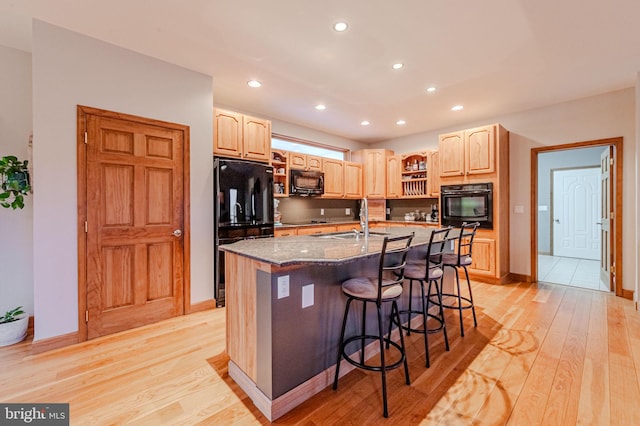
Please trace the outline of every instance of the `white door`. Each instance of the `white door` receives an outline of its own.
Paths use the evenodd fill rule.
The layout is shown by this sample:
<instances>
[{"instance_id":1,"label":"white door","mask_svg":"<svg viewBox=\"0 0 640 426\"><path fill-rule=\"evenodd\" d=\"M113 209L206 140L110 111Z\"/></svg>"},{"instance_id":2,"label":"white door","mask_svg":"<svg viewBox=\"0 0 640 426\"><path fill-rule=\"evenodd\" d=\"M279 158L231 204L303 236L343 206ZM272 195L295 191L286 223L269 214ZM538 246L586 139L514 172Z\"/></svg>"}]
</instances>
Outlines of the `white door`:
<instances>
[{"instance_id":1,"label":"white door","mask_svg":"<svg viewBox=\"0 0 640 426\"><path fill-rule=\"evenodd\" d=\"M565 170L558 170L553 172L553 252L554 256L570 257L596 260L600 260L600 167Z\"/></svg>"},{"instance_id":2,"label":"white door","mask_svg":"<svg viewBox=\"0 0 640 426\"><path fill-rule=\"evenodd\" d=\"M611 272L612 252L612 248L614 247L612 227L613 193L612 191L613 187L611 184L612 178L612 157L613 147L607 147L601 155L601 164L600 168L601 176L601 246L600 273L600 279L604 287L608 288L612 291L614 290L613 275Z\"/></svg>"}]
</instances>

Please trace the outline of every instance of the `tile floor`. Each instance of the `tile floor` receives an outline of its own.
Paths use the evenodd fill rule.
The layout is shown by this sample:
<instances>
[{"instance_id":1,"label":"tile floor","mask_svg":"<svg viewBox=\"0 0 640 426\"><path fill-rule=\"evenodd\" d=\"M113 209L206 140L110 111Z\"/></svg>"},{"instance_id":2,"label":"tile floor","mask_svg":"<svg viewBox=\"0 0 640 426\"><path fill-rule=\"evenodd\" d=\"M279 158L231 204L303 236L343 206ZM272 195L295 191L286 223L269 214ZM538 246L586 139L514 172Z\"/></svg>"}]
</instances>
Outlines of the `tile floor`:
<instances>
[{"instance_id":1,"label":"tile floor","mask_svg":"<svg viewBox=\"0 0 640 426\"><path fill-rule=\"evenodd\" d=\"M564 257L560 257L545 255L538 255L538 281L604 291L610 291L608 287L600 282L600 276L599 261Z\"/></svg>"}]
</instances>

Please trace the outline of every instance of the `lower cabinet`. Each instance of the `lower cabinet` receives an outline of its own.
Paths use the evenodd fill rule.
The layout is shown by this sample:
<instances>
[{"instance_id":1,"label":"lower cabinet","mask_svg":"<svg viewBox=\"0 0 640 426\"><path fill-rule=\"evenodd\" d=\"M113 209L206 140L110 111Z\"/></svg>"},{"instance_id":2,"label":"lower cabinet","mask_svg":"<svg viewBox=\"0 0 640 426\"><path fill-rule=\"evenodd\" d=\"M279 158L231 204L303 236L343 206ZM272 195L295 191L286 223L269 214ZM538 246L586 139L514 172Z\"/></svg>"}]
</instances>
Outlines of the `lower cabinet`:
<instances>
[{"instance_id":1,"label":"lower cabinet","mask_svg":"<svg viewBox=\"0 0 640 426\"><path fill-rule=\"evenodd\" d=\"M496 244L494 239L480 237L476 236L473 241L473 256L472 254L473 261L468 269L470 274L482 275L489 277L496 277Z\"/></svg>"},{"instance_id":2,"label":"lower cabinet","mask_svg":"<svg viewBox=\"0 0 640 426\"><path fill-rule=\"evenodd\" d=\"M274 229L274 237L278 237L291 236L297 235L297 228L276 228L278 229Z\"/></svg>"},{"instance_id":3,"label":"lower cabinet","mask_svg":"<svg viewBox=\"0 0 640 426\"><path fill-rule=\"evenodd\" d=\"M307 235L324 234L334 232L336 232L336 228L335 224L330 226L305 226L297 228L297 235Z\"/></svg>"}]
</instances>

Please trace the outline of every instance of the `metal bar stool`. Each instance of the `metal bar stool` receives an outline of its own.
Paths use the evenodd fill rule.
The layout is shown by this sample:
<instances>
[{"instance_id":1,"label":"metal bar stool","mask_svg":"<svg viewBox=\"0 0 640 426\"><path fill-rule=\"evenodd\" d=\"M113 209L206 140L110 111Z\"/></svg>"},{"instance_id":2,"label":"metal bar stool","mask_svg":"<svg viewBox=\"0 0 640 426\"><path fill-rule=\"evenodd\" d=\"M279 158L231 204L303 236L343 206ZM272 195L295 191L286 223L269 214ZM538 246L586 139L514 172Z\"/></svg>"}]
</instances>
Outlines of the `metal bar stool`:
<instances>
[{"instance_id":1,"label":"metal bar stool","mask_svg":"<svg viewBox=\"0 0 640 426\"><path fill-rule=\"evenodd\" d=\"M404 270L406 263L406 258L414 233L405 236L385 237L382 243L377 277L373 278L365 277L360 277L349 279L342 284L343 293L347 296L347 300L341 330L333 389L337 390L340 364L343 358L354 366L367 370L380 372L382 381L383 413L384 417L388 417L386 378L386 372L403 364L405 373L406 385L410 384L409 372L403 337L400 332L400 344L391 341L391 335L384 337L382 308L384 303L391 303L391 317L395 317L399 324L397 300L401 295L403 290ZM361 333L344 339L347 321L351 304L354 300L363 302ZM377 307L377 334L366 334L366 307L369 302ZM366 341L379 341L380 364L369 363L364 354ZM390 365L386 364L384 343L393 346L400 356L398 360ZM349 354L346 346L353 342L359 342L359 348ZM354 359L360 353L359 359Z\"/></svg>"},{"instance_id":2,"label":"metal bar stool","mask_svg":"<svg viewBox=\"0 0 640 426\"><path fill-rule=\"evenodd\" d=\"M440 299L447 298L447 303L451 298L455 301L451 304L443 303L443 308L455 309L459 311L461 337L464 336L463 311L470 308L473 314L474 327L477 327L477 322L470 281L467 266L472 263L472 252L473 242L479 222L469 224L463 223L459 231L459 235L455 238L456 244L455 253L445 253L443 256L443 266L452 268L455 272L456 286L453 293L445 293L441 290ZM461 296L459 273L459 267L464 270L467 282L468 296Z\"/></svg>"},{"instance_id":3,"label":"metal bar stool","mask_svg":"<svg viewBox=\"0 0 640 426\"><path fill-rule=\"evenodd\" d=\"M443 259L449 233L453 227L448 227L432 231L427 248L425 256L414 260L408 260L405 270L405 279L409 279L409 292L408 309L399 312L401 318L406 315L407 319L406 324L398 323L397 325L406 331L407 336L412 332L424 334L426 368L430 368L430 361L428 341L428 334L443 331L446 351L450 351L443 309L442 300L440 296L443 273ZM418 281L420 285L420 293L421 305L419 309L412 307L413 285L414 281ZM419 315L422 319L422 328L411 328L411 322L412 318ZM432 303L439 307L437 315L429 313L429 306ZM431 328L427 327L429 317L436 322L436 326ZM425 298L425 283L428 283L427 294ZM436 298L436 302L431 299L434 294ZM432 287L436 288L432 294Z\"/></svg>"}]
</instances>

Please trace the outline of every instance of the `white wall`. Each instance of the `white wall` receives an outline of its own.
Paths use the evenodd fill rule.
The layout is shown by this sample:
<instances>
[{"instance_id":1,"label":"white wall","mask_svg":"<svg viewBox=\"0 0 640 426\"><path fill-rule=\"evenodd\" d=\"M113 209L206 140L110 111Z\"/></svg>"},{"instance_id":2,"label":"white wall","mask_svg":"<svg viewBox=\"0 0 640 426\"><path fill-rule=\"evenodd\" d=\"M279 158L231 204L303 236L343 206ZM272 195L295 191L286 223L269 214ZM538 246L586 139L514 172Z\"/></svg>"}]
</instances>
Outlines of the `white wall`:
<instances>
[{"instance_id":1,"label":"white wall","mask_svg":"<svg viewBox=\"0 0 640 426\"><path fill-rule=\"evenodd\" d=\"M33 260L32 241L33 232L32 228L33 208L31 197L26 197L24 210L7 209L0 207L0 314L21 305L29 314L33 314L33 277L32 264ZM28 141L32 126L31 54L0 45L0 156L13 155L22 160L28 159Z\"/></svg>"},{"instance_id":2,"label":"white wall","mask_svg":"<svg viewBox=\"0 0 640 426\"><path fill-rule=\"evenodd\" d=\"M636 212L639 207L636 197L636 158L638 154L636 136L636 92L633 87L596 96L508 115L490 118L481 122L471 122L466 125L442 129L405 138L381 142L372 146L393 149L396 154L437 147L438 134L494 123L501 123L510 133L510 223L511 235L510 272L525 275L531 275L531 240L530 229L531 217L530 194L531 183L530 160L532 148L622 136L624 140L623 177L623 195L624 199L623 218L623 288L631 290L636 289L637 269L636 241L630 236L638 234ZM524 206L525 214L512 213L515 205Z\"/></svg>"},{"instance_id":3,"label":"white wall","mask_svg":"<svg viewBox=\"0 0 640 426\"><path fill-rule=\"evenodd\" d=\"M77 104L183 124L190 126L191 164L191 303L213 298L212 247L212 81L211 77L132 52L34 19L33 26L33 90L34 166L35 181L33 229L35 340L71 333L78 330L77 293L77 257L76 108Z\"/></svg>"}]
</instances>

